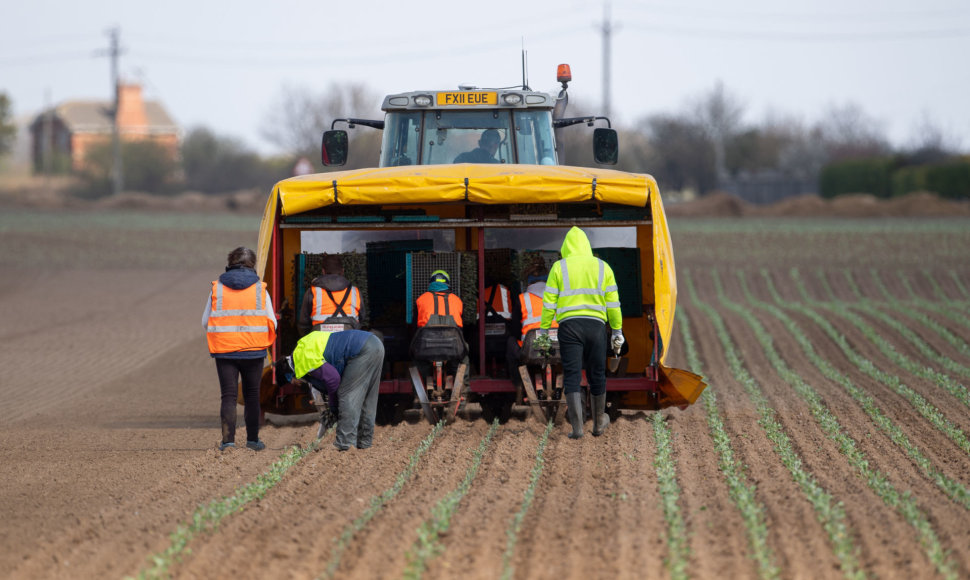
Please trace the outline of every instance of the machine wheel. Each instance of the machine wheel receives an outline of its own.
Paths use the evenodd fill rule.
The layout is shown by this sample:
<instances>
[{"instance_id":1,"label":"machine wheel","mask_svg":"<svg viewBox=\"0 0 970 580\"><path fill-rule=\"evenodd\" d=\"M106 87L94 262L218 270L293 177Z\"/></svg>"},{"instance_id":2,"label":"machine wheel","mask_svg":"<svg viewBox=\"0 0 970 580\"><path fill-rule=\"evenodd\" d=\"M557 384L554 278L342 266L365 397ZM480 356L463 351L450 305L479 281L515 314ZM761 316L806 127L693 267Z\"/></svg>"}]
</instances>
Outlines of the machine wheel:
<instances>
[{"instance_id":1,"label":"machine wheel","mask_svg":"<svg viewBox=\"0 0 970 580\"><path fill-rule=\"evenodd\" d=\"M491 423L497 418L501 424L506 423L511 417L514 400L514 396L503 396L499 394L492 394L481 399L482 417L486 422Z\"/></svg>"},{"instance_id":2,"label":"machine wheel","mask_svg":"<svg viewBox=\"0 0 970 580\"><path fill-rule=\"evenodd\" d=\"M403 421L405 410L410 407L412 400L410 396L403 396L395 394L392 394L379 397L376 418L375 422L379 425L396 425Z\"/></svg>"},{"instance_id":3,"label":"machine wheel","mask_svg":"<svg viewBox=\"0 0 970 580\"><path fill-rule=\"evenodd\" d=\"M489 424L497 418L502 425L510 419L514 400L512 397L493 394L489 396L486 400L482 401L482 416Z\"/></svg>"},{"instance_id":4,"label":"machine wheel","mask_svg":"<svg viewBox=\"0 0 970 580\"><path fill-rule=\"evenodd\" d=\"M377 407L375 419L375 424L379 426L390 425L390 416L393 408L393 404L381 397L379 397Z\"/></svg>"},{"instance_id":5,"label":"machine wheel","mask_svg":"<svg viewBox=\"0 0 970 580\"><path fill-rule=\"evenodd\" d=\"M481 416L489 424L493 422L497 415L494 403L491 397L485 396L480 399L480 404L482 413Z\"/></svg>"},{"instance_id":6,"label":"machine wheel","mask_svg":"<svg viewBox=\"0 0 970 580\"><path fill-rule=\"evenodd\" d=\"M506 423L511 417L514 400L510 397L501 401L499 411L498 410L499 422L502 424Z\"/></svg>"}]
</instances>

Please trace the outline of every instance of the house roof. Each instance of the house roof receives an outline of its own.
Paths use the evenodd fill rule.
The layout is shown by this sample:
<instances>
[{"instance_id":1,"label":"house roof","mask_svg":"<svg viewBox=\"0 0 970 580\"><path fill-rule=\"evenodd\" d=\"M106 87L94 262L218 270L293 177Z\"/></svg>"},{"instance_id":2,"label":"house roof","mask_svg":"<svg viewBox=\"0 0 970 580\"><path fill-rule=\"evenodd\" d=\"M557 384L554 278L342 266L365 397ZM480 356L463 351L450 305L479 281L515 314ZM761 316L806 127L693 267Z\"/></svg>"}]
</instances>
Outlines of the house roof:
<instances>
[{"instance_id":1,"label":"house roof","mask_svg":"<svg viewBox=\"0 0 970 580\"><path fill-rule=\"evenodd\" d=\"M54 107L54 115L61 120L72 133L108 133L112 131L111 103L104 101L68 101ZM161 104L155 101L145 101L144 106L147 125L138 129L153 134L178 132L178 126ZM42 122L44 116L49 111L44 111L34 119L34 124Z\"/></svg>"}]
</instances>

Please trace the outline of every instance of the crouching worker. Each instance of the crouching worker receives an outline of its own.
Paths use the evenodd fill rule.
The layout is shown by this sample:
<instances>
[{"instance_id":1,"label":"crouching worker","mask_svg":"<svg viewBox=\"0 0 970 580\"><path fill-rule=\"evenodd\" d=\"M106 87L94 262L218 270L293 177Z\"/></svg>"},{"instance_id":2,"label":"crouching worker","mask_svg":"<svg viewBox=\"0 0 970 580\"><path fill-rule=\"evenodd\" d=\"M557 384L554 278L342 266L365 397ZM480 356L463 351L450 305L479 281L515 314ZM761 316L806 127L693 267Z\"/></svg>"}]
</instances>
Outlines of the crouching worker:
<instances>
[{"instance_id":1,"label":"crouching worker","mask_svg":"<svg viewBox=\"0 0 970 580\"><path fill-rule=\"evenodd\" d=\"M295 377L324 385L329 401L331 412L336 408L337 422L335 446L343 452L353 446L363 450L372 446L381 371L384 355L384 346L376 336L360 329L336 332L313 331L300 339L292 355Z\"/></svg>"}]
</instances>

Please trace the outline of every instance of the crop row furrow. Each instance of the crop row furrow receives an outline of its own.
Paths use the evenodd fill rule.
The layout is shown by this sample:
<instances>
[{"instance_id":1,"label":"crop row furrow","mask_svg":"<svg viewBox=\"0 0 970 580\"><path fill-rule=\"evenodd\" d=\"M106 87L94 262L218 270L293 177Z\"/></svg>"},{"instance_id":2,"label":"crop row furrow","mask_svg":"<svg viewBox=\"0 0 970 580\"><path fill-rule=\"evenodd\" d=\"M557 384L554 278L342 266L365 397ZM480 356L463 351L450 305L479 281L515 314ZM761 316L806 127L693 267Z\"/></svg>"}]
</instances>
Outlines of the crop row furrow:
<instances>
[{"instance_id":1,"label":"crop row furrow","mask_svg":"<svg viewBox=\"0 0 970 580\"><path fill-rule=\"evenodd\" d=\"M679 505L680 491L676 476L676 461L673 456L673 447L671 441L671 433L661 412L654 412L651 418L657 451L654 463L658 479L658 485L666 526L666 537L669 553L667 563L671 576L675 580L681 580L689 577L687 570L689 554L689 548L686 527ZM685 333L685 340L690 337Z\"/></svg>"},{"instance_id":2,"label":"crop row furrow","mask_svg":"<svg viewBox=\"0 0 970 580\"><path fill-rule=\"evenodd\" d=\"M761 272L770 293L777 304L782 307L799 311L813 320L840 348L850 361L865 374L885 385L904 398L939 430L956 443L965 452L970 454L970 441L961 429L952 424L938 408L926 401L924 397L903 383L899 376L880 369L870 360L856 352L828 320L806 305L784 300L775 288L767 269L762 269ZM845 378L833 379L834 376L842 376L833 366L825 361L825 369L816 362L820 369L834 373L832 376L826 375L844 386L861 404L866 405L864 401L856 397L856 391L865 397L862 393ZM844 308L841 304L815 302L812 304L838 309ZM872 329L859 327L870 338L877 337L882 340ZM757 301L748 293L749 301L764 308L769 307L763 302ZM814 360L821 360L812 348L810 355ZM864 305L855 306L868 311L875 308ZM780 319L781 315L777 309L772 309ZM811 347L807 339L799 341ZM881 312L875 310L874 315L879 316ZM802 283L796 276L796 284ZM742 277L742 284L746 283Z\"/></svg>"},{"instance_id":3,"label":"crop row furrow","mask_svg":"<svg viewBox=\"0 0 970 580\"><path fill-rule=\"evenodd\" d=\"M970 292L961 280L956 271L952 270L949 273L955 284L961 293L963 297L965 303L970 301Z\"/></svg>"},{"instance_id":4,"label":"crop row furrow","mask_svg":"<svg viewBox=\"0 0 970 580\"><path fill-rule=\"evenodd\" d=\"M867 307L871 309L881 305L888 305L891 310L932 329L952 346L961 353L970 356L970 344L955 334L938 322L928 317L921 311L914 308L912 304L896 300L888 291L875 271L871 271L875 283L887 298L888 302L879 302L863 296L855 282L852 269L845 268L841 271L859 304L849 304L854 308ZM954 320L954 315L947 309L938 309L936 304L920 299L915 299L916 305L942 314L950 320ZM938 287L936 280L929 272L925 272L926 276L930 278L934 287Z\"/></svg>"},{"instance_id":5,"label":"crop row furrow","mask_svg":"<svg viewBox=\"0 0 970 580\"><path fill-rule=\"evenodd\" d=\"M953 347L962 354L970 356L970 345L946 327L935 320L927 316L923 311L919 310L909 303L896 301L887 303L892 313L901 314L924 325L934 331ZM859 304L851 304L850 306L871 311L878 305L875 301L860 297ZM949 317L949 311L937 309L935 304L917 300L914 305L933 311L940 312L945 316ZM850 278L850 271L845 269L845 275Z\"/></svg>"},{"instance_id":6,"label":"crop row furrow","mask_svg":"<svg viewBox=\"0 0 970 580\"><path fill-rule=\"evenodd\" d=\"M970 303L963 300L958 300L950 298L943 289L933 273L926 269L920 271L930 284L936 301L946 306L959 309L965 309L970 307ZM899 274L909 289L908 278L904 271L900 271ZM915 297L915 293L910 289L911 294ZM950 274L954 273L951 269Z\"/></svg>"},{"instance_id":7,"label":"crop row furrow","mask_svg":"<svg viewBox=\"0 0 970 580\"><path fill-rule=\"evenodd\" d=\"M865 574L858 561L858 552L847 524L842 503L837 501L804 467L802 459L792 444L790 438L777 418L774 409L751 374L746 368L732 342L722 318L716 310L698 299L692 278L687 271L686 282L693 304L705 313L713 324L734 377L743 387L757 410L759 417L758 422L771 442L782 463L791 475L793 480L813 507L817 518L828 536L831 546L846 578L864 578ZM689 353L693 342L687 334L686 322L681 320L682 329ZM695 363L691 361L691 367L696 369ZM685 318L682 311L678 317Z\"/></svg>"},{"instance_id":8,"label":"crop row furrow","mask_svg":"<svg viewBox=\"0 0 970 580\"><path fill-rule=\"evenodd\" d=\"M171 543L163 552L149 556L151 567L140 572L138 579L168 578L170 566L176 562L187 549L188 544L199 534L216 530L223 519L232 514L242 511L246 505L265 496L267 492L278 484L289 468L296 464L319 445L318 439L303 447L296 447L285 453L253 482L237 488L234 495L216 500L197 508L192 515L189 523L181 524L170 536Z\"/></svg>"},{"instance_id":9,"label":"crop row furrow","mask_svg":"<svg viewBox=\"0 0 970 580\"><path fill-rule=\"evenodd\" d=\"M427 436L409 457L407 465L397 476L394 484L382 493L371 498L368 508L357 518L349 524L335 541L330 558L321 577L326 578L333 577L340 563L341 557L357 533L365 527L377 514L384 507L397 496L411 478L421 458L430 448L433 442L442 431L444 423L440 420Z\"/></svg>"},{"instance_id":10,"label":"crop row furrow","mask_svg":"<svg viewBox=\"0 0 970 580\"><path fill-rule=\"evenodd\" d=\"M897 274L902 283L912 297L910 302L921 308L940 314L952 322L970 328L970 320L961 314L954 311L954 304L944 301L942 305L917 296L912 287L909 279L905 272L899 271ZM902 309L913 310L904 303L894 299L889 302L893 307ZM967 348L966 343L963 343L963 347L956 346L964 354L970 352ZM918 311L914 311L924 319L924 323L928 323L929 319L924 315ZM935 280L929 274L924 272L935 284ZM881 280L875 277L877 284L882 284ZM885 288L881 287L883 292L889 295Z\"/></svg>"},{"instance_id":11,"label":"crop row furrow","mask_svg":"<svg viewBox=\"0 0 970 580\"><path fill-rule=\"evenodd\" d=\"M472 455L471 462L466 471L465 476L456 488L447 494L431 508L431 517L422 523L417 532L418 536L412 548L408 553L408 563L403 576L409 579L420 579L426 569L427 562L439 554L443 548L440 543L440 537L449 530L452 517L462 500L468 492L479 471L484 456L498 427L498 421L496 418Z\"/></svg>"},{"instance_id":12,"label":"crop row furrow","mask_svg":"<svg viewBox=\"0 0 970 580\"><path fill-rule=\"evenodd\" d=\"M745 526L745 530L752 552L752 556L758 565L760 578L779 578L779 570L774 561L775 558L768 544L768 530L765 518L765 506L758 500L755 485L749 482L745 472L745 467L736 460L731 441L725 430L723 421L718 410L716 392L713 385L709 385L702 394L700 398L703 404L714 447L718 457L718 466L724 476L730 497L738 508ZM692 369L697 372L702 372L699 359L694 352L693 358L688 359ZM684 330L686 322L686 314L681 312L678 316Z\"/></svg>"},{"instance_id":13,"label":"crop row furrow","mask_svg":"<svg viewBox=\"0 0 970 580\"><path fill-rule=\"evenodd\" d=\"M786 314L775 306L756 299L749 291L743 276L739 274L747 299L751 304L772 314L781 321L800 345L807 356L824 376L842 387L860 406L878 427L902 450L909 456L924 474L941 488L952 500L970 510L970 491L963 484L948 477L935 467L920 449L912 443L902 430L888 418L870 395L854 384L849 377L819 355L805 332ZM762 274L774 299L780 306L800 312L815 322L840 348L847 357L864 373L882 383L907 400L922 416L953 441L965 452L970 453L970 442L962 431L945 418L937 408L929 403L920 395L902 383L899 378L879 369L869 360L858 354L836 330L830 322L813 310L802 304L785 302L777 292L767 271L762 269Z\"/></svg>"},{"instance_id":14,"label":"crop row furrow","mask_svg":"<svg viewBox=\"0 0 970 580\"><path fill-rule=\"evenodd\" d=\"M917 295L913 288L909 279L903 271L897 271L897 276L910 297L909 302L926 309L940 314L952 322L970 328L970 321L960 311L961 304L951 302L937 303L927 300ZM874 284L888 303L894 305L904 303L894 296L885 285L878 271L874 268L870 268L869 273Z\"/></svg>"},{"instance_id":15,"label":"crop row furrow","mask_svg":"<svg viewBox=\"0 0 970 580\"><path fill-rule=\"evenodd\" d=\"M946 374L924 365L898 352L894 346L861 318L839 302L819 302L809 298L803 282L797 268L792 268L790 274L808 304L820 307L837 314L851 323L860 331L886 356L894 363L916 376L930 381L947 391L965 405L970 407L970 393L967 388ZM781 297L775 297L777 302Z\"/></svg>"},{"instance_id":16,"label":"crop row furrow","mask_svg":"<svg viewBox=\"0 0 970 580\"><path fill-rule=\"evenodd\" d=\"M537 485L545 464L544 452L550 435L554 427L554 423L549 421L537 447L535 461L531 470L528 485L524 493L522 502L519 509L512 519L506 533L506 548L503 554L503 563L502 580L510 580L514 574L512 561L518 541L518 535L525 517L533 502Z\"/></svg>"},{"instance_id":17,"label":"crop row furrow","mask_svg":"<svg viewBox=\"0 0 970 580\"><path fill-rule=\"evenodd\" d=\"M857 306L896 330L905 337L925 356L943 367L949 371L965 377L970 377L970 368L956 362L933 349L907 327L895 318L866 304L863 303ZM929 318L921 313L917 312L914 317L930 327ZM897 302L892 304L894 308L894 312L899 311L905 312L909 309L901 303ZM968 348L965 342L954 337L955 346L959 349L962 342L962 348L965 354ZM928 303L922 304L918 301L916 302L926 307L934 305ZM952 337L952 333L946 332Z\"/></svg>"},{"instance_id":18,"label":"crop row furrow","mask_svg":"<svg viewBox=\"0 0 970 580\"><path fill-rule=\"evenodd\" d=\"M826 407L817 391L803 380L800 375L791 369L774 347L772 338L750 310L729 300L724 293L718 278L714 278L721 306L741 316L753 330L771 364L785 382L792 386L808 405L811 413L827 436L837 444L841 452L860 474L872 490L889 506L897 510L914 529L929 560L944 578L956 578L957 574L927 516L919 507L910 493L900 493L882 472L872 467L854 439L845 432L835 415Z\"/></svg>"}]
</instances>

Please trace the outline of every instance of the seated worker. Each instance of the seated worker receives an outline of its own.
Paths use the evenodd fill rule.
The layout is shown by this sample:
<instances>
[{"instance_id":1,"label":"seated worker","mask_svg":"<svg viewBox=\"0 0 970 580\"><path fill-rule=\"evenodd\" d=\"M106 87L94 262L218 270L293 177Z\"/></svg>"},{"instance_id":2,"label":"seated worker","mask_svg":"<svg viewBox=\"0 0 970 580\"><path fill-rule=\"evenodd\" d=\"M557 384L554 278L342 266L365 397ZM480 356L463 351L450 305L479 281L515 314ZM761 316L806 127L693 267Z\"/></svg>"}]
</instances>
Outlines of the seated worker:
<instances>
[{"instance_id":1,"label":"seated worker","mask_svg":"<svg viewBox=\"0 0 970 580\"><path fill-rule=\"evenodd\" d=\"M486 278L482 296L485 312L485 341L486 365L488 366L500 359L505 358L509 350L508 340L514 342L518 335L517 328L517 317L514 299L507 286L496 281L490 277ZM476 325L471 334L471 341L473 345L473 352L477 353L479 349L479 331ZM513 370L515 365L503 365L503 370ZM492 374L491 370L485 370L485 374Z\"/></svg>"},{"instance_id":2,"label":"seated worker","mask_svg":"<svg viewBox=\"0 0 970 580\"><path fill-rule=\"evenodd\" d=\"M338 319L332 322L338 323L345 321L355 328L360 328L361 308L361 300L360 291L345 278L342 260L339 255L328 254L323 257L321 275L313 279L310 287L304 295L297 323L298 330L301 336L307 334L311 329L319 330L318 325L325 323L332 317Z\"/></svg>"},{"instance_id":3,"label":"seated worker","mask_svg":"<svg viewBox=\"0 0 970 580\"><path fill-rule=\"evenodd\" d=\"M510 345L507 355L510 367L518 365L521 357L521 347L529 331L540 328L543 300L543 296L548 271L543 260L539 257L526 272L527 280L527 290L519 295L519 301L521 312L521 334L518 341L514 345ZM553 319L550 328L558 328L558 323ZM512 377L519 377L517 370Z\"/></svg>"},{"instance_id":4,"label":"seated worker","mask_svg":"<svg viewBox=\"0 0 970 580\"><path fill-rule=\"evenodd\" d=\"M479 146L475 149L460 154L454 159L453 163L497 163L500 161L494 157L498 149L502 139L498 130L494 129L487 129L482 132L479 141Z\"/></svg>"},{"instance_id":5,"label":"seated worker","mask_svg":"<svg viewBox=\"0 0 970 580\"><path fill-rule=\"evenodd\" d=\"M372 446L384 349L383 344L375 334L359 330L348 330L339 332L329 332L313 331L300 339L292 354L295 378L306 380L317 389L327 393L330 412L337 415L337 425L334 446L342 452L355 445L359 449L366 449Z\"/></svg>"},{"instance_id":6,"label":"seated worker","mask_svg":"<svg viewBox=\"0 0 970 580\"><path fill-rule=\"evenodd\" d=\"M508 287L500 283L497 283L492 280L486 280L486 286L483 291L486 307L486 315L491 314L499 316L507 320L513 319L511 296Z\"/></svg>"},{"instance_id":7,"label":"seated worker","mask_svg":"<svg viewBox=\"0 0 970 580\"><path fill-rule=\"evenodd\" d=\"M462 317L463 309L462 299L450 291L450 276L445 270L437 270L430 276L428 290L416 299L417 322L418 334L425 326L451 326L461 329L463 325ZM428 376L431 369L430 361L416 359L415 363L422 376ZM460 362L466 364L465 380L464 384L468 385L468 345L462 339L464 355ZM448 361L446 368L446 374L454 375L457 371L459 361Z\"/></svg>"},{"instance_id":8,"label":"seated worker","mask_svg":"<svg viewBox=\"0 0 970 580\"><path fill-rule=\"evenodd\" d=\"M450 291L450 276L445 270L437 270L430 276L428 290L416 299L417 325L419 329L428 324L432 316L443 317L430 322L437 325L452 325L460 328L463 326L462 319L463 305L461 299Z\"/></svg>"}]
</instances>

